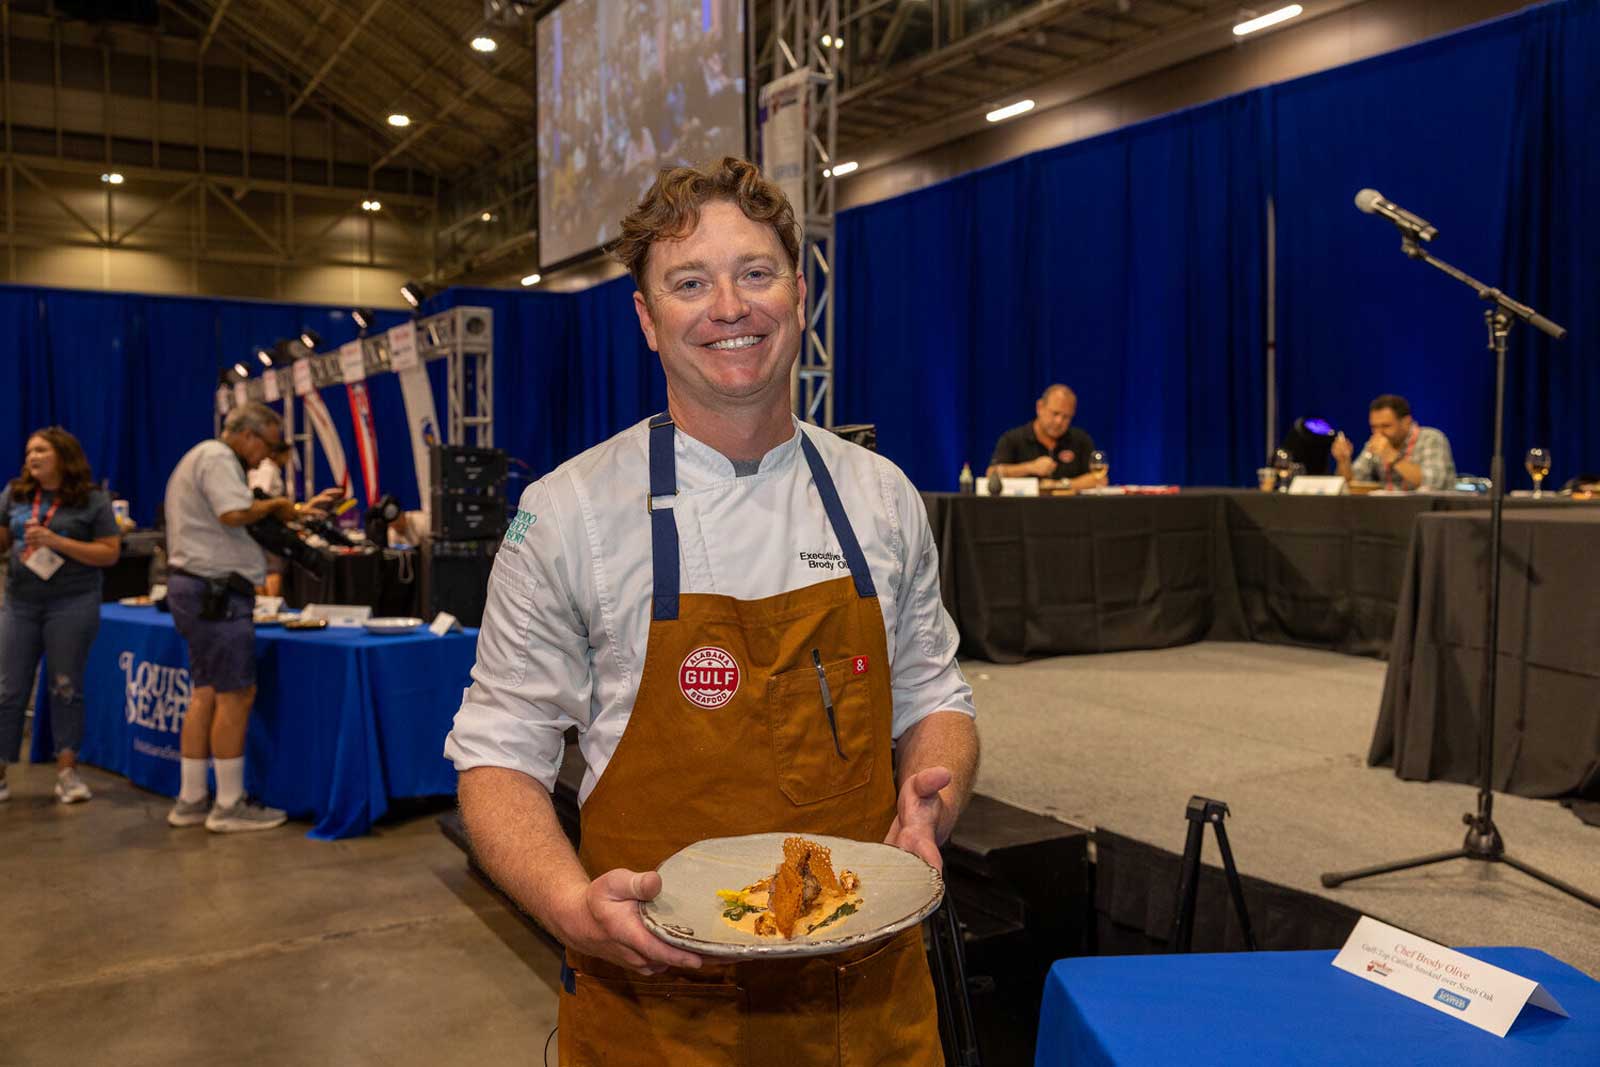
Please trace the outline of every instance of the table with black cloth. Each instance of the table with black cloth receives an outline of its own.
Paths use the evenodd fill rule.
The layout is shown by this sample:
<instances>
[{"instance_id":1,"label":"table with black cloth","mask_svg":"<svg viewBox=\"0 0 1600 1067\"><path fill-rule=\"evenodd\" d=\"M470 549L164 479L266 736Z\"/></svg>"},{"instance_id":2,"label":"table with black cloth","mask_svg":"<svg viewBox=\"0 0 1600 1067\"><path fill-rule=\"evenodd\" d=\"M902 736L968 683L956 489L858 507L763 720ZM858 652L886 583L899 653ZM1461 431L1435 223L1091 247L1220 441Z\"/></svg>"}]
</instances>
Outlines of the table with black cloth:
<instances>
[{"instance_id":1,"label":"table with black cloth","mask_svg":"<svg viewBox=\"0 0 1600 1067\"><path fill-rule=\"evenodd\" d=\"M940 557L942 594L961 635L963 653L999 662L1014 662L1031 657L1166 647L1203 639L1212 627L1219 589L1231 586L1225 563L1216 553L1214 494L1194 492L1165 496L980 497L951 494L923 494Z\"/></svg>"},{"instance_id":2,"label":"table with black cloth","mask_svg":"<svg viewBox=\"0 0 1600 1067\"><path fill-rule=\"evenodd\" d=\"M1387 654L1412 529L1421 514L1483 507L1483 498L1469 494L1298 496L1223 489L1188 489L1169 495L1088 495L1034 498L923 494L940 558L942 595L961 635L961 654L1003 663L1059 654L1164 648L1204 639L1279 643L1371 656ZM1507 500L1508 514L1536 505L1529 499ZM1597 506L1569 502L1561 506L1577 513Z\"/></svg>"},{"instance_id":3,"label":"table with black cloth","mask_svg":"<svg viewBox=\"0 0 1600 1067\"><path fill-rule=\"evenodd\" d=\"M1504 518L1493 788L1530 797L1575 797L1600 801L1600 510L1563 507L1507 511ZM1398 777L1416 780L1442 779L1475 784L1479 779L1478 749L1487 613L1489 511L1430 514L1420 517L1406 567L1380 713L1368 756L1369 765L1393 765Z\"/></svg>"},{"instance_id":4,"label":"table with black cloth","mask_svg":"<svg viewBox=\"0 0 1600 1067\"><path fill-rule=\"evenodd\" d=\"M1345 1065L1402 1062L1543 1067L1600 1063L1600 983L1542 951L1519 947L1461 948L1466 954L1544 985L1570 1015L1568 1019L1536 1007L1526 1007L1503 1039L1332 966L1333 950L1073 958L1055 962L1048 974L1042 1002L1035 1067L1098 1067L1171 1063L1228 1065L1249 1064Z\"/></svg>"},{"instance_id":5,"label":"table with black cloth","mask_svg":"<svg viewBox=\"0 0 1600 1067\"><path fill-rule=\"evenodd\" d=\"M246 787L250 794L298 819L312 819L311 837L332 839L365 834L395 798L454 794L457 775L441 751L475 659L476 631L435 636L425 630L406 635L375 636L356 628L298 632L265 626L256 630L258 690L246 741ZM154 609L105 605L85 676L86 718L81 760L123 775L141 787L172 797L178 792L180 731L190 692L187 649L168 615ZM32 751L36 763L50 758L48 697L42 686Z\"/></svg>"}]
</instances>

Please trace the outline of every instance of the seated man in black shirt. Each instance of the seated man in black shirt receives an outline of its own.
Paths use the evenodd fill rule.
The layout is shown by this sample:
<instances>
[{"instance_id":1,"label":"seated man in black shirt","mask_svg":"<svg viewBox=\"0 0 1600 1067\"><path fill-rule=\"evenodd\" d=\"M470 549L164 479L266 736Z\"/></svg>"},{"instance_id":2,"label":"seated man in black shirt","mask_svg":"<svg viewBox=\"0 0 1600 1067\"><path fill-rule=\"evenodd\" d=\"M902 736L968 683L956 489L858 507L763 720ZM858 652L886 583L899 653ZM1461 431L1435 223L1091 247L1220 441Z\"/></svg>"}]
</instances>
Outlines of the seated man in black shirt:
<instances>
[{"instance_id":1,"label":"seated man in black shirt","mask_svg":"<svg viewBox=\"0 0 1600 1067\"><path fill-rule=\"evenodd\" d=\"M1106 472L1089 472L1089 460L1095 446L1089 433L1071 424L1076 411L1076 395L1062 383L1049 386L1037 401L1035 420L1002 434L997 442L988 472L1003 477L1039 477L1066 481L1076 490L1106 485Z\"/></svg>"}]
</instances>

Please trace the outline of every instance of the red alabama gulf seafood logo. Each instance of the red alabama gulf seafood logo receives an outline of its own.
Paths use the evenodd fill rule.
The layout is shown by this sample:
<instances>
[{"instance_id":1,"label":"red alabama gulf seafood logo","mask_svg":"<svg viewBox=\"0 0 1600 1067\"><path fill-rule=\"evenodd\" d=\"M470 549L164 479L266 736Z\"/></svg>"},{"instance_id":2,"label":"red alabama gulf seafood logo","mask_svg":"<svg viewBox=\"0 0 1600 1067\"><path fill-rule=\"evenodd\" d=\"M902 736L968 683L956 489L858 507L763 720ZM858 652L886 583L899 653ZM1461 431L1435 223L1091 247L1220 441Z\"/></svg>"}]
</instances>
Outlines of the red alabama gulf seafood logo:
<instances>
[{"instance_id":1,"label":"red alabama gulf seafood logo","mask_svg":"<svg viewBox=\"0 0 1600 1067\"><path fill-rule=\"evenodd\" d=\"M680 666L679 678L680 688L684 696L697 707L708 710L720 708L730 701L739 687L741 676L739 666L730 654L718 647L704 646L691 651Z\"/></svg>"}]
</instances>

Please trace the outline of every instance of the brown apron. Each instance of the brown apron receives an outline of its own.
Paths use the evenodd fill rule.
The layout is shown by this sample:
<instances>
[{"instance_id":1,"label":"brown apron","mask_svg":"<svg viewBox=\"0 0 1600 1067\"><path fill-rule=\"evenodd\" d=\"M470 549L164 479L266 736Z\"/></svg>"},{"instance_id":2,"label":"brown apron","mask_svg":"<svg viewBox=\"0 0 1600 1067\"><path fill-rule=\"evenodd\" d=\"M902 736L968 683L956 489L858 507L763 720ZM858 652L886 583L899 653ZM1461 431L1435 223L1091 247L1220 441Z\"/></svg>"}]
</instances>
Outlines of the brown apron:
<instances>
[{"instance_id":1,"label":"brown apron","mask_svg":"<svg viewBox=\"0 0 1600 1067\"><path fill-rule=\"evenodd\" d=\"M663 414L650 422L651 498L668 504L652 508L653 609L641 682L624 736L581 810L581 859L591 878L616 867L650 871L679 849L704 838L785 830L882 842L897 810L891 750L892 699L885 631L870 573L821 456L802 432L801 445L851 575L756 601L678 592L678 535L669 499L676 492L672 422ZM563 976L558 1039L562 1067L685 1065L896 1065L942 1065L934 995L919 927L887 940L837 955L795 960L726 963L646 977L598 959L570 953ZM818 651L835 704L834 726L827 720L812 654Z\"/></svg>"}]
</instances>

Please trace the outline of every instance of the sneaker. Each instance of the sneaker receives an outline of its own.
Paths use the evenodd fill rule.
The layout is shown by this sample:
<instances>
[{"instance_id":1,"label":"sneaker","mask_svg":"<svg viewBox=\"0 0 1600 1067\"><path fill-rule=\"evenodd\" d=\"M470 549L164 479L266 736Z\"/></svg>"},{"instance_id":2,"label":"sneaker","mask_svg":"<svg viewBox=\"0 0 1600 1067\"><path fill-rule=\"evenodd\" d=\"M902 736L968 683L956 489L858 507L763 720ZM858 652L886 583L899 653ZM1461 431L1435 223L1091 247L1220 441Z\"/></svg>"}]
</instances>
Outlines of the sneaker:
<instances>
[{"instance_id":1,"label":"sneaker","mask_svg":"<svg viewBox=\"0 0 1600 1067\"><path fill-rule=\"evenodd\" d=\"M192 801L186 801L179 797L167 815L167 822L174 827L185 827L199 825L205 822L211 809L211 804L208 798Z\"/></svg>"},{"instance_id":2,"label":"sneaker","mask_svg":"<svg viewBox=\"0 0 1600 1067\"><path fill-rule=\"evenodd\" d=\"M246 832L271 829L281 825L286 821L286 811L264 806L242 797L234 804L226 808L214 805L205 820L205 826L210 831L220 833Z\"/></svg>"},{"instance_id":3,"label":"sneaker","mask_svg":"<svg viewBox=\"0 0 1600 1067\"><path fill-rule=\"evenodd\" d=\"M93 794L78 774L75 768L69 767L59 772L55 785L55 792L60 804L70 804L89 801Z\"/></svg>"}]
</instances>

